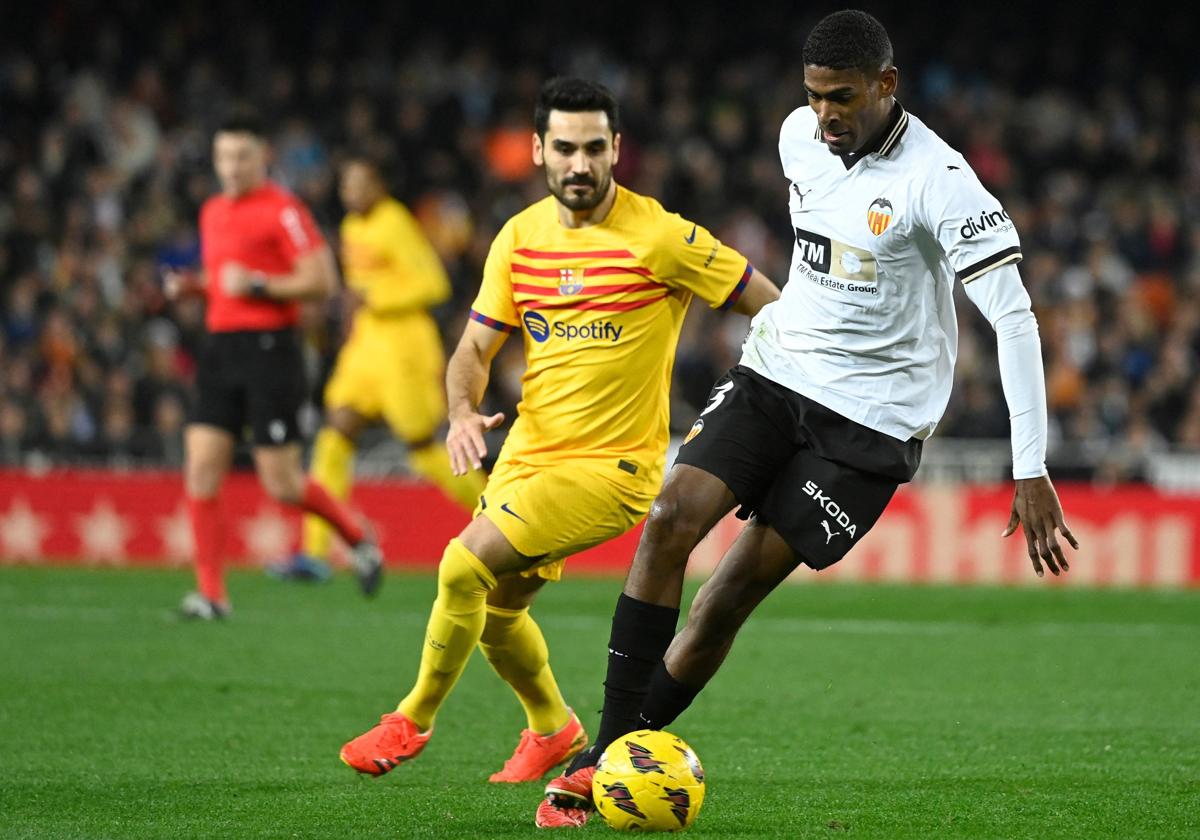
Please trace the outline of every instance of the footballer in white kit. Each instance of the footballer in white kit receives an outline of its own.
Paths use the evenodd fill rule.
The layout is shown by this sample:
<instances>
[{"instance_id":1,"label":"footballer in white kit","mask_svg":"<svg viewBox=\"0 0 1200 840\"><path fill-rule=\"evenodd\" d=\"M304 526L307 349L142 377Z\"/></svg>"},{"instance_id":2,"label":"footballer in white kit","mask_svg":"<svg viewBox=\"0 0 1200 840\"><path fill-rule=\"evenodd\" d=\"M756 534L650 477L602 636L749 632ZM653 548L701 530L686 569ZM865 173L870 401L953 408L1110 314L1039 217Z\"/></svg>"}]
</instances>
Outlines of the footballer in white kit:
<instances>
[{"instance_id":1,"label":"footballer in white kit","mask_svg":"<svg viewBox=\"0 0 1200 840\"><path fill-rule=\"evenodd\" d=\"M809 103L786 117L779 146L795 242L790 274L781 296L755 316L738 365L716 384L653 505L613 617L602 717L595 748L583 752L546 788L546 801L576 826L586 818L594 765L604 745L634 729L665 729L683 712L722 664L740 627L758 604L801 563L820 570L842 559L873 526L898 487L916 473L923 444L941 419L950 395L957 344L954 290L958 283L996 330L1002 384L1011 419L1015 495L1006 537L1022 527L1034 572L1059 574L1069 569L1057 534L1078 549L1045 468L1046 420L1045 388L1037 324L1018 272L1020 241L1010 217L978 180L964 159L895 100L898 75L888 34L878 20L862 11L844 10L821 19L804 44L804 82ZM734 509L749 522L693 601L684 627L675 634L684 570L692 549L725 514Z\"/></svg>"}]
</instances>

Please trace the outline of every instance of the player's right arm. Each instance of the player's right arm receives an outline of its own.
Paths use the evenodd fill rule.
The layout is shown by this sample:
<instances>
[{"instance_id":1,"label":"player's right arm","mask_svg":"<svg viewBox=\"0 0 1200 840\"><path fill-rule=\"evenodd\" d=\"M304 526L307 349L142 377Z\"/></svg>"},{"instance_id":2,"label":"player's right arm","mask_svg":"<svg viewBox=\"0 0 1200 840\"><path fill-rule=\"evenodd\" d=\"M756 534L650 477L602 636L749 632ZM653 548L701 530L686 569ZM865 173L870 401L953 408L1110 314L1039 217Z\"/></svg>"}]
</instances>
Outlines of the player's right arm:
<instances>
[{"instance_id":1,"label":"player's right arm","mask_svg":"<svg viewBox=\"0 0 1200 840\"><path fill-rule=\"evenodd\" d=\"M450 426L446 442L454 475L464 475L472 468L479 469L487 452L484 433L499 426L505 419L504 414L482 415L478 410L488 383L491 362L508 336L507 332L496 330L478 321L470 320L447 366L447 393Z\"/></svg>"},{"instance_id":2,"label":"player's right arm","mask_svg":"<svg viewBox=\"0 0 1200 840\"><path fill-rule=\"evenodd\" d=\"M490 364L509 334L516 331L520 322L513 296L511 262L514 240L513 224L510 220L493 240L484 268L482 285L470 311L470 319L447 368L447 394L450 426L447 443L453 474L462 476L472 468L479 469L487 452L483 434L503 422L504 414L481 415L478 410L488 383Z\"/></svg>"}]
</instances>

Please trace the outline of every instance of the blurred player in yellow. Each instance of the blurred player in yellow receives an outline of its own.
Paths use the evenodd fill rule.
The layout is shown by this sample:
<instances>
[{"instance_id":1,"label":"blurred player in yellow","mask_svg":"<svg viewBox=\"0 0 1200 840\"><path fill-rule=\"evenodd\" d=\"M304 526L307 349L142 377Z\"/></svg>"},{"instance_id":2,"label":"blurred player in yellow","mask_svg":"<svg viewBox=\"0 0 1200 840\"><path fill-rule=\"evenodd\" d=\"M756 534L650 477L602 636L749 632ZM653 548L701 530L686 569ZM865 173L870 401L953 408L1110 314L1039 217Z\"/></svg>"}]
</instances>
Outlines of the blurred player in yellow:
<instances>
[{"instance_id":1,"label":"blurred player in yellow","mask_svg":"<svg viewBox=\"0 0 1200 840\"><path fill-rule=\"evenodd\" d=\"M491 782L534 781L582 749L588 740L578 719L564 701L550 669L546 642L527 610L543 583L559 578L566 557L626 532L644 517L661 483L669 434L668 399L675 348L687 306L697 294L713 307L752 314L779 296L776 287L736 251L720 243L705 229L663 209L657 201L622 188L611 179L620 146L615 99L604 87L580 79L554 79L543 86L534 115L533 160L544 168L551 195L512 217L493 241L471 317L448 367L447 381L450 411L449 451L456 474L480 469L486 451L483 434L503 422L503 414L478 414L492 360L508 335L522 329L527 365L518 413L470 524L447 546L439 567L438 592L427 627L417 681L395 712L382 715L379 725L343 746L340 758L359 772L379 775L418 755L430 737L435 716L477 645L524 706L528 722L514 753Z\"/></svg>"},{"instance_id":2,"label":"blurred player in yellow","mask_svg":"<svg viewBox=\"0 0 1200 840\"><path fill-rule=\"evenodd\" d=\"M445 356L440 335L429 309L450 297L450 284L439 257L420 226L403 204L389 196L378 168L366 159L351 159L342 167L339 190L347 212L340 229L343 273L348 287L359 301L347 341L341 349L324 394L327 422L317 435L310 473L340 500L349 497L357 438L365 426L382 419L407 446L411 470L439 486L446 494L470 511L476 504L485 482L482 472L454 476L445 445L435 437L447 414L444 387ZM308 516L304 522L302 550L271 570L280 577L322 580L329 576L328 560L332 530L318 517Z\"/></svg>"}]
</instances>

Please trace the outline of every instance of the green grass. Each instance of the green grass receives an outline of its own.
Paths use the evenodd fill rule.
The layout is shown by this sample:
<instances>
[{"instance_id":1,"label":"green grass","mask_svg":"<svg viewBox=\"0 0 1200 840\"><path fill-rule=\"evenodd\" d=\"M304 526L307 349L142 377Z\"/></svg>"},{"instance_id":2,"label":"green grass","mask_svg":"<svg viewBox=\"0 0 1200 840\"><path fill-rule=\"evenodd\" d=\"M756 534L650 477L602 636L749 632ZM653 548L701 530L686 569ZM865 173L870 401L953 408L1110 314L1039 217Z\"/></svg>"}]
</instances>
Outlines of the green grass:
<instances>
[{"instance_id":1,"label":"green grass","mask_svg":"<svg viewBox=\"0 0 1200 840\"><path fill-rule=\"evenodd\" d=\"M709 775L708 799L691 835L713 837L1200 838L1200 593L916 588L830 585L785 587L752 618L723 671L673 729L695 747ZM169 612L189 581L183 572L0 568L0 837L542 837L531 825L540 785L490 786L484 779L506 759L524 722L518 705L477 656L439 717L436 736L421 759L379 780L358 778L336 759L339 746L388 711L409 686L434 585L431 577L392 575L377 602L363 602L345 577L325 587L285 586L245 572L232 578L237 614L226 624L180 624ZM546 589L537 609L564 692L594 731L616 580L568 580ZM598 818L581 832L586 836L608 836Z\"/></svg>"}]
</instances>

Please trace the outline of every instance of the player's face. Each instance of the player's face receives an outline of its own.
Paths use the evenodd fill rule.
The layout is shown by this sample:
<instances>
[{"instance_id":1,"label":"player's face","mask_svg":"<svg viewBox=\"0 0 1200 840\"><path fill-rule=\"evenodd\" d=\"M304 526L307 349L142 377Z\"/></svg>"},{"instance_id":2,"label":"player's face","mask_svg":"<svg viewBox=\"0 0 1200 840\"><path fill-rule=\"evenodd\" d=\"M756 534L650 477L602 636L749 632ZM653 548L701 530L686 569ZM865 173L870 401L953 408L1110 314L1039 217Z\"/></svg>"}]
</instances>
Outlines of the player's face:
<instances>
[{"instance_id":1,"label":"player's face","mask_svg":"<svg viewBox=\"0 0 1200 840\"><path fill-rule=\"evenodd\" d=\"M354 213L366 213L378 198L380 189L375 176L369 167L359 163L350 163L343 169L339 185L339 194L342 201L347 210Z\"/></svg>"},{"instance_id":2,"label":"player's face","mask_svg":"<svg viewBox=\"0 0 1200 840\"><path fill-rule=\"evenodd\" d=\"M592 210L602 203L612 187L612 169L618 158L620 136L612 133L607 116L603 111L587 112L567 112L551 110L544 138L533 135L533 158L536 165L544 165L548 188L559 202L570 210L581 211Z\"/></svg>"},{"instance_id":3,"label":"player's face","mask_svg":"<svg viewBox=\"0 0 1200 840\"><path fill-rule=\"evenodd\" d=\"M896 68L890 67L878 74L867 75L856 69L838 70L807 64L804 69L804 81L809 103L818 118L822 139L833 154L842 155L855 153L874 137L890 116L897 78Z\"/></svg>"},{"instance_id":4,"label":"player's face","mask_svg":"<svg viewBox=\"0 0 1200 840\"><path fill-rule=\"evenodd\" d=\"M253 134L241 132L217 132L213 145L214 166L223 192L232 196L239 196L258 186L267 176L267 155L266 144Z\"/></svg>"}]
</instances>

